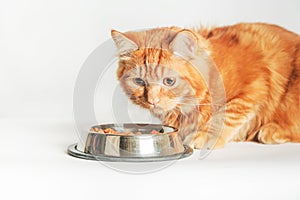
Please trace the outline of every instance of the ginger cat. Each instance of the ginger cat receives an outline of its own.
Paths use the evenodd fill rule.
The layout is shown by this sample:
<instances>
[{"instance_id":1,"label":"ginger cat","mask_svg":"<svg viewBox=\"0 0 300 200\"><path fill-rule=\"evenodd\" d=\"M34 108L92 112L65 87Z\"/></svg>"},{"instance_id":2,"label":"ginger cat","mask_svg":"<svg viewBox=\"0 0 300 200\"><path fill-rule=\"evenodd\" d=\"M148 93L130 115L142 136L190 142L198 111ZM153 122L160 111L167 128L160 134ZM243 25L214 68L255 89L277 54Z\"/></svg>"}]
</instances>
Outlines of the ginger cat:
<instances>
[{"instance_id":1,"label":"ginger cat","mask_svg":"<svg viewBox=\"0 0 300 200\"><path fill-rule=\"evenodd\" d=\"M260 23L241 23L235 25L215 28L185 29L174 27L159 28L136 32L129 32L123 33L112 30L112 37L118 49L119 65L117 76L123 89L133 103L150 110L152 114L160 119L163 124L177 127L185 143L195 148L202 148L208 144L216 148L222 147L230 141L256 141L267 144L275 144L289 142L300 142L300 36L276 25ZM212 118L223 113L222 122L211 123ZM224 95L213 102L212 97L213 90L217 96L224 88Z\"/></svg>"}]
</instances>

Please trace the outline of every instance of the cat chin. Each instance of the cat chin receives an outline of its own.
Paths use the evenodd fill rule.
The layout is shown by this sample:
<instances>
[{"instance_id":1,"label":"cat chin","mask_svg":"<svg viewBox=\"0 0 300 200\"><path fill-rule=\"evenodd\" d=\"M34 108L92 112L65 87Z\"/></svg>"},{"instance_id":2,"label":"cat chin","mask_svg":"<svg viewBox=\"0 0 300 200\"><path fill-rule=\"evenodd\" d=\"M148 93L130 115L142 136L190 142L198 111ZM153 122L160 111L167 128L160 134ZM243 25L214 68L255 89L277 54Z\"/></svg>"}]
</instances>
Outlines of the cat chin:
<instances>
[{"instance_id":1,"label":"cat chin","mask_svg":"<svg viewBox=\"0 0 300 200\"><path fill-rule=\"evenodd\" d=\"M149 108L150 112L156 115L162 115L167 112L166 110L158 108L150 108L150 110Z\"/></svg>"},{"instance_id":2,"label":"cat chin","mask_svg":"<svg viewBox=\"0 0 300 200\"><path fill-rule=\"evenodd\" d=\"M160 117L164 116L171 111L173 110L171 109L169 110L161 108L151 108L149 109L152 114L157 117L162 118Z\"/></svg>"}]
</instances>

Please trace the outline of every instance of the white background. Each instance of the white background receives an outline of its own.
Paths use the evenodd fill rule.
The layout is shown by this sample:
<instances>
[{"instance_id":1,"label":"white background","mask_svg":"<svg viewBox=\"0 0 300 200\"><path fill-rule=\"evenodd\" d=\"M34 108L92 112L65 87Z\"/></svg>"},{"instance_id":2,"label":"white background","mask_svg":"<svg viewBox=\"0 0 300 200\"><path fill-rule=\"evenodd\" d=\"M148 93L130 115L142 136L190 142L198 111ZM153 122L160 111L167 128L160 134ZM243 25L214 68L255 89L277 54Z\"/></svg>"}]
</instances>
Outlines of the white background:
<instances>
[{"instance_id":1,"label":"white background","mask_svg":"<svg viewBox=\"0 0 300 200\"><path fill-rule=\"evenodd\" d=\"M141 175L131 175L119 173L94 162L83 161L67 156L65 150L68 144L74 143L77 139L72 118L72 95L76 77L84 61L93 50L110 37L110 29L123 31L162 26L196 26L200 24L209 25L226 25L238 22L264 22L275 23L300 34L300 1L296 0L275 1L271 0L253 0L249 1L231 0L223 1L212 0L208 1L192 0L179 1L169 0L128 1L72 0L53 0L49 1L33 0L16 0L6 1L0 0L0 7L0 157L0 199L7 199L90 199L107 197L139 199L221 199L300 199L298 187L300 183L300 147L296 143L278 146L263 146L255 144L230 144L225 149L216 151L205 160L199 161L195 158L179 162L169 168L153 174Z\"/></svg>"}]
</instances>

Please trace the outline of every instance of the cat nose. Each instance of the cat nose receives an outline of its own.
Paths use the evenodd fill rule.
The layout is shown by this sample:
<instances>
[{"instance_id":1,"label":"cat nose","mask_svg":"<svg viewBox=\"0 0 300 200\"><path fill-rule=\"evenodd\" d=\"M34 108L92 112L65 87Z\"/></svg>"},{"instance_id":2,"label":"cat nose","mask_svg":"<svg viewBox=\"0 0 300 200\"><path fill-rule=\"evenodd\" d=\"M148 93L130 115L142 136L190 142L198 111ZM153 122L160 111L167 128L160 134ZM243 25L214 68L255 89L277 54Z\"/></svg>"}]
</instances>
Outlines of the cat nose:
<instances>
[{"instance_id":1,"label":"cat nose","mask_svg":"<svg viewBox=\"0 0 300 200\"><path fill-rule=\"evenodd\" d=\"M153 98L148 99L148 102L153 105L157 105L159 103L160 99L157 97Z\"/></svg>"}]
</instances>

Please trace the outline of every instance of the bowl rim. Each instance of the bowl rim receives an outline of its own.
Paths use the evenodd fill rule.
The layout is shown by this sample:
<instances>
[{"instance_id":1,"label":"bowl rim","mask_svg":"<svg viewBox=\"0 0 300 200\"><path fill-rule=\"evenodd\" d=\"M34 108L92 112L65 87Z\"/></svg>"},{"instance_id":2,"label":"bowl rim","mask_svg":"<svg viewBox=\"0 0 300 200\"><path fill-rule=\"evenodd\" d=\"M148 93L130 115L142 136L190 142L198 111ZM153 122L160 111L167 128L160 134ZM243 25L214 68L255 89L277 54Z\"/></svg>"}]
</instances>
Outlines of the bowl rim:
<instances>
[{"instance_id":1,"label":"bowl rim","mask_svg":"<svg viewBox=\"0 0 300 200\"><path fill-rule=\"evenodd\" d=\"M95 127L102 126L111 126L116 125L120 127L123 125L129 125L131 124L144 126L151 125L156 126L160 126L169 128L173 129L172 131L168 132L166 132L158 134L154 134L148 133L150 134L135 135L131 135L113 134L109 134L99 132L91 131L89 129L88 133L103 135L107 136L111 136L128 137L158 137L162 135L167 135L176 133L177 135L178 133L178 129L172 126L161 124L143 123L106 123L108 124L103 123L103 124L94 125L90 127L90 129Z\"/></svg>"}]
</instances>

